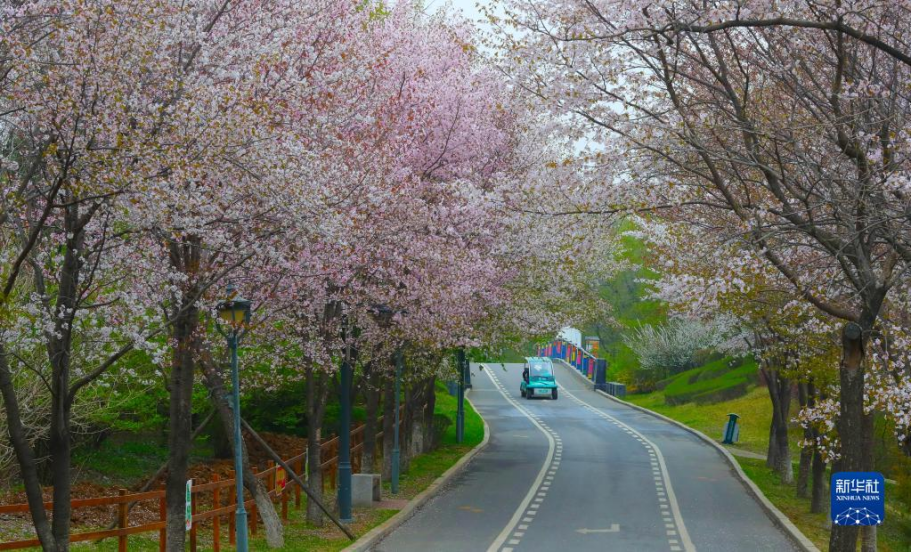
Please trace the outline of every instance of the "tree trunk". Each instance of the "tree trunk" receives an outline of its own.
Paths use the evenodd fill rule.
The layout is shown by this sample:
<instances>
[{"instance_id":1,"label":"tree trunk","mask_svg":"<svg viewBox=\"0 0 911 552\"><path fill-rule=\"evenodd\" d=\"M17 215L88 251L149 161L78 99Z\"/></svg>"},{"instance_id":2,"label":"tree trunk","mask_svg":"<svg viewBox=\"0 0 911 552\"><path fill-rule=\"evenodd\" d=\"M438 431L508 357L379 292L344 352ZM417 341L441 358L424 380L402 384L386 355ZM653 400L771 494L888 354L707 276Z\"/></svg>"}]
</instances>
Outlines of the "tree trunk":
<instances>
[{"instance_id":1,"label":"tree trunk","mask_svg":"<svg viewBox=\"0 0 911 552\"><path fill-rule=\"evenodd\" d=\"M233 459L233 433L225 433L228 429L223 422L214 424L208 429L207 433L211 440L214 458L224 460ZM233 431L233 416L230 421L231 431ZM219 419L221 422L221 413L219 413Z\"/></svg>"},{"instance_id":2,"label":"tree trunk","mask_svg":"<svg viewBox=\"0 0 911 552\"><path fill-rule=\"evenodd\" d=\"M774 415L775 406L773 401L773 416L770 422L769 429L769 436L767 450L766 466L771 469L774 469L778 462L777 456L779 451L777 444L778 441L776 432L777 428Z\"/></svg>"},{"instance_id":3,"label":"tree trunk","mask_svg":"<svg viewBox=\"0 0 911 552\"><path fill-rule=\"evenodd\" d=\"M435 443L433 442L434 434L435 393L435 385L436 381L435 376L431 376L427 381L425 393L425 401L426 405L423 411L424 415L423 425L424 429L424 452L429 452L435 447Z\"/></svg>"},{"instance_id":4,"label":"tree trunk","mask_svg":"<svg viewBox=\"0 0 911 552\"><path fill-rule=\"evenodd\" d=\"M386 378L383 396L383 451L382 474L383 480L388 481L391 479L392 469L392 451L394 442L395 404L394 374L391 378Z\"/></svg>"},{"instance_id":5,"label":"tree trunk","mask_svg":"<svg viewBox=\"0 0 911 552\"><path fill-rule=\"evenodd\" d=\"M328 393L327 377L325 373L310 366L306 369L307 383L307 435L308 439L307 458L309 475L307 483L310 490L317 499L323 501L323 482L321 465L321 431ZM307 500L307 521L318 527L322 527L324 522L324 514L315 501Z\"/></svg>"},{"instance_id":6,"label":"tree trunk","mask_svg":"<svg viewBox=\"0 0 911 552\"><path fill-rule=\"evenodd\" d=\"M804 429L804 440L809 443L801 448L796 491L797 498L809 498L809 484L812 461L815 447L815 433L812 428L808 427ZM811 379L807 382L800 382L798 385L798 399L801 409L812 407L815 403L815 387Z\"/></svg>"},{"instance_id":7,"label":"tree trunk","mask_svg":"<svg viewBox=\"0 0 911 552\"><path fill-rule=\"evenodd\" d=\"M865 470L872 470L875 464L874 453L875 449L874 440L874 419L873 415L867 415L863 422L864 458ZM861 528L861 552L876 552L877 548L877 526L866 526Z\"/></svg>"},{"instance_id":8,"label":"tree trunk","mask_svg":"<svg viewBox=\"0 0 911 552\"><path fill-rule=\"evenodd\" d=\"M782 483L789 484L793 482L793 470L789 445L788 430L789 415L791 398L791 381L783 375L780 368L771 368L767 366L762 368L764 378L766 382L773 408L773 414L770 426L770 438L767 464L780 476Z\"/></svg>"},{"instance_id":9,"label":"tree trunk","mask_svg":"<svg viewBox=\"0 0 911 552\"><path fill-rule=\"evenodd\" d=\"M23 481L30 513L36 533L44 550L56 550L56 544L49 520L44 505L42 490L37 471L34 453L27 441L25 429L22 423L21 413L17 397L5 347L0 343L0 393L2 393L4 409L7 421L7 426L10 442L14 449Z\"/></svg>"},{"instance_id":10,"label":"tree trunk","mask_svg":"<svg viewBox=\"0 0 911 552\"><path fill-rule=\"evenodd\" d=\"M54 375L51 420L50 447L53 471L52 477L54 513L52 519L52 528L58 552L63 552L69 550L69 530L71 519L71 450L70 427L71 410L68 391L69 386L68 369L56 370Z\"/></svg>"},{"instance_id":11,"label":"tree trunk","mask_svg":"<svg viewBox=\"0 0 911 552\"><path fill-rule=\"evenodd\" d=\"M241 441L241 449L244 488L250 492L255 501L258 513L262 519L266 534L267 545L271 548L280 548L284 546L283 525L265 486L254 474L251 468L248 452L245 441ZM200 363L203 371L205 387L210 391L210 399L218 414L220 421L220 432L225 435L234 436L233 398L229 396L223 379L212 362L206 361ZM234 439L228 439L229 456L233 456ZM204 355L207 360L209 355Z\"/></svg>"},{"instance_id":12,"label":"tree trunk","mask_svg":"<svg viewBox=\"0 0 911 552\"><path fill-rule=\"evenodd\" d=\"M864 342L865 328L852 322L845 325L842 332L843 355L839 372L840 378L840 413L836 424L840 440L840 457L833 468L835 472L852 471L871 471L864 448L869 442L867 434L872 426L872 415L864 413ZM830 552L855 552L859 533L859 527L833 525L830 537ZM861 319L870 319L863 315ZM867 331L872 323L867 325Z\"/></svg>"},{"instance_id":13,"label":"tree trunk","mask_svg":"<svg viewBox=\"0 0 911 552\"><path fill-rule=\"evenodd\" d=\"M181 304L187 310L173 323L172 336L174 343L173 359L170 378L169 434L168 438L169 456L169 466L166 481L167 526L166 530L167 550L183 550L185 542L185 491L191 442L189 438L192 432L192 396L196 353L198 348L198 310L194 305Z\"/></svg>"},{"instance_id":14,"label":"tree trunk","mask_svg":"<svg viewBox=\"0 0 911 552\"><path fill-rule=\"evenodd\" d=\"M877 526L873 525L871 526L866 526L861 528L861 552L877 552Z\"/></svg>"},{"instance_id":15,"label":"tree trunk","mask_svg":"<svg viewBox=\"0 0 911 552\"><path fill-rule=\"evenodd\" d=\"M817 447L814 451L812 466L811 513L825 513L829 505L826 473L826 463Z\"/></svg>"},{"instance_id":16,"label":"tree trunk","mask_svg":"<svg viewBox=\"0 0 911 552\"><path fill-rule=\"evenodd\" d=\"M312 427L308 426L307 459L308 474L307 481L308 487L315 498L320 501L323 501L323 483L322 470L320 466L321 460L320 450L321 440L321 428L317 427ZM307 521L312 524L318 527L322 527L324 522L323 513L316 502L308 499L307 502Z\"/></svg>"},{"instance_id":17,"label":"tree trunk","mask_svg":"<svg viewBox=\"0 0 911 552\"><path fill-rule=\"evenodd\" d=\"M785 378L780 378L781 382L780 393L780 400L779 409L776 422L777 427L776 431L777 447L777 462L774 469L780 476L783 484L789 484L793 483L793 468L790 448L788 428L791 397L791 385L789 380Z\"/></svg>"},{"instance_id":18,"label":"tree trunk","mask_svg":"<svg viewBox=\"0 0 911 552\"><path fill-rule=\"evenodd\" d=\"M60 270L57 302L55 306L55 327L46 337L48 359L51 367L51 403L49 444L52 472L54 514L52 518L52 530L58 552L68 551L71 519L71 425L72 397L70 391L70 377L73 321L78 307L78 285L84 246L84 230L80 223L79 204L74 204L66 208L63 222L67 235L66 249Z\"/></svg>"},{"instance_id":19,"label":"tree trunk","mask_svg":"<svg viewBox=\"0 0 911 552\"><path fill-rule=\"evenodd\" d=\"M361 472L370 473L375 473L377 443L376 438L378 430L378 415L380 395L379 386L380 380L378 366L371 362L365 366L365 376L366 416L364 432L364 441Z\"/></svg>"},{"instance_id":20,"label":"tree trunk","mask_svg":"<svg viewBox=\"0 0 911 552\"><path fill-rule=\"evenodd\" d=\"M809 484L814 445L807 445L802 447L800 452L798 474L796 488L796 496L800 498L809 498Z\"/></svg>"}]
</instances>

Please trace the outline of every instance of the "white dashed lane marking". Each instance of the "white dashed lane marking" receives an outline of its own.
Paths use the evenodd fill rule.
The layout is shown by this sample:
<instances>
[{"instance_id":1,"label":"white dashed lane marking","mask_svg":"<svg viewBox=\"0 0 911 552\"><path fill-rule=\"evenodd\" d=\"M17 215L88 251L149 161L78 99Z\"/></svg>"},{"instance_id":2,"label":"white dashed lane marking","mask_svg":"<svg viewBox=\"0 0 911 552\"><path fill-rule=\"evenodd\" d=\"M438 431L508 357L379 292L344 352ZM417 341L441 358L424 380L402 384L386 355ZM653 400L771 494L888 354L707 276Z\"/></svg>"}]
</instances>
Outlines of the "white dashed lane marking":
<instances>
[{"instance_id":1,"label":"white dashed lane marking","mask_svg":"<svg viewBox=\"0 0 911 552\"><path fill-rule=\"evenodd\" d=\"M659 448L643 435L634 429L624 424L615 418L583 401L574 395L561 385L563 393L579 405L621 429L631 436L643 446L648 453L654 481L656 494L668 538L668 544L671 551L695 552L695 548L687 531L681 515L662 454ZM667 512L669 500L671 512Z\"/></svg>"},{"instance_id":2,"label":"white dashed lane marking","mask_svg":"<svg viewBox=\"0 0 911 552\"><path fill-rule=\"evenodd\" d=\"M520 544L538 509L545 499L553 478L559 466L563 448L562 440L538 415L533 413L520 404L506 392L503 386L490 368L482 364L482 369L505 399L545 434L549 444L548 454L539 474L525 498L521 503L510 521L490 546L487 552L512 552L514 546ZM518 525L521 519L524 525ZM503 547L507 543L510 547Z\"/></svg>"}]
</instances>

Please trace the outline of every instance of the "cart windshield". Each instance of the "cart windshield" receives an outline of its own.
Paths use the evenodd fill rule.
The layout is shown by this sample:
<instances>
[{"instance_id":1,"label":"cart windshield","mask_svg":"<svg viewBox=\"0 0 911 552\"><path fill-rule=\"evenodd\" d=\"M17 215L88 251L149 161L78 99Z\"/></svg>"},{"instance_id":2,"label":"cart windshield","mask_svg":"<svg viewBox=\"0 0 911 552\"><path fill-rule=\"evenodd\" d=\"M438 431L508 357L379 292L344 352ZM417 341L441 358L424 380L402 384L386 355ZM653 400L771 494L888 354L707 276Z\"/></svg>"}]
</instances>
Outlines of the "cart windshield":
<instances>
[{"instance_id":1,"label":"cart windshield","mask_svg":"<svg viewBox=\"0 0 911 552\"><path fill-rule=\"evenodd\" d=\"M530 380L553 380L553 372L551 364L539 363L530 363L529 368L529 374Z\"/></svg>"}]
</instances>

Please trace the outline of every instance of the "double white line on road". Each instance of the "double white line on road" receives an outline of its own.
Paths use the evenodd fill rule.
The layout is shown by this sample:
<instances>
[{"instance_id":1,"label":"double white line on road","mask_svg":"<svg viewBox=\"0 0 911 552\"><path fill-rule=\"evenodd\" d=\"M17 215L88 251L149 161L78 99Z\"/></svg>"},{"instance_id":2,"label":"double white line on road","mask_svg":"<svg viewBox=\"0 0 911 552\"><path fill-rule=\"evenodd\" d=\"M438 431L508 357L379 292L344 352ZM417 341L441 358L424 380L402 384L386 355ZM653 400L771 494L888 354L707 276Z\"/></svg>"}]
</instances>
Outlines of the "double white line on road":
<instances>
[{"instance_id":1,"label":"double white line on road","mask_svg":"<svg viewBox=\"0 0 911 552\"><path fill-rule=\"evenodd\" d=\"M508 394L488 366L481 364L482 369L503 397L528 419L544 434L548 441L549 447L546 459L536 479L523 500L506 526L488 548L488 552L512 552L512 547L503 547L507 542L511 545L517 545L523 536L528 524L531 523L553 480L554 475L560 464L562 455L562 442L559 436L544 423L538 421L537 416L533 414Z\"/></svg>"},{"instance_id":2,"label":"double white line on road","mask_svg":"<svg viewBox=\"0 0 911 552\"><path fill-rule=\"evenodd\" d=\"M562 385L560 385L562 392L578 404L593 413L619 427L643 444L649 453L661 510L671 551L678 551L695 552L695 547L689 535L683 520L666 465L663 455L658 447L651 441L635 429L627 425L575 396Z\"/></svg>"}]
</instances>

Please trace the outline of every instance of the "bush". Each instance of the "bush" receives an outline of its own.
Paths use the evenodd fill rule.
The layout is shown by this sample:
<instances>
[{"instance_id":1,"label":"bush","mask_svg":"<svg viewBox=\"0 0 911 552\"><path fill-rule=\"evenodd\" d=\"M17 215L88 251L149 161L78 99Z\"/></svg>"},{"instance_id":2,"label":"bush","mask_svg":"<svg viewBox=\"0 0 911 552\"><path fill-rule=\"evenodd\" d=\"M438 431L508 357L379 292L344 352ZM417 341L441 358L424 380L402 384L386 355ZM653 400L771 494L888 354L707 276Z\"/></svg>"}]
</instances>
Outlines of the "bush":
<instances>
[{"instance_id":1,"label":"bush","mask_svg":"<svg viewBox=\"0 0 911 552\"><path fill-rule=\"evenodd\" d=\"M668 376L689 370L699 365L699 360L712 357L711 349L716 348L736 337L739 331L735 321L726 317L719 317L709 322L680 318L672 319L658 326L643 325L624 335L625 344L637 355L642 370L654 372L653 380L657 381Z\"/></svg>"},{"instance_id":2,"label":"bush","mask_svg":"<svg viewBox=\"0 0 911 552\"><path fill-rule=\"evenodd\" d=\"M247 391L241 396L241 405L243 416L256 430L301 436L306 436L307 429L305 412L306 402L306 384L304 380L288 382L276 390L269 391L258 389Z\"/></svg>"},{"instance_id":3,"label":"bush","mask_svg":"<svg viewBox=\"0 0 911 552\"><path fill-rule=\"evenodd\" d=\"M698 368L684 372L673 378L664 387L665 400L667 404L674 405L690 402L701 404L719 402L743 396L748 392L750 385L757 381L757 364L752 358L740 359L726 357Z\"/></svg>"}]
</instances>

